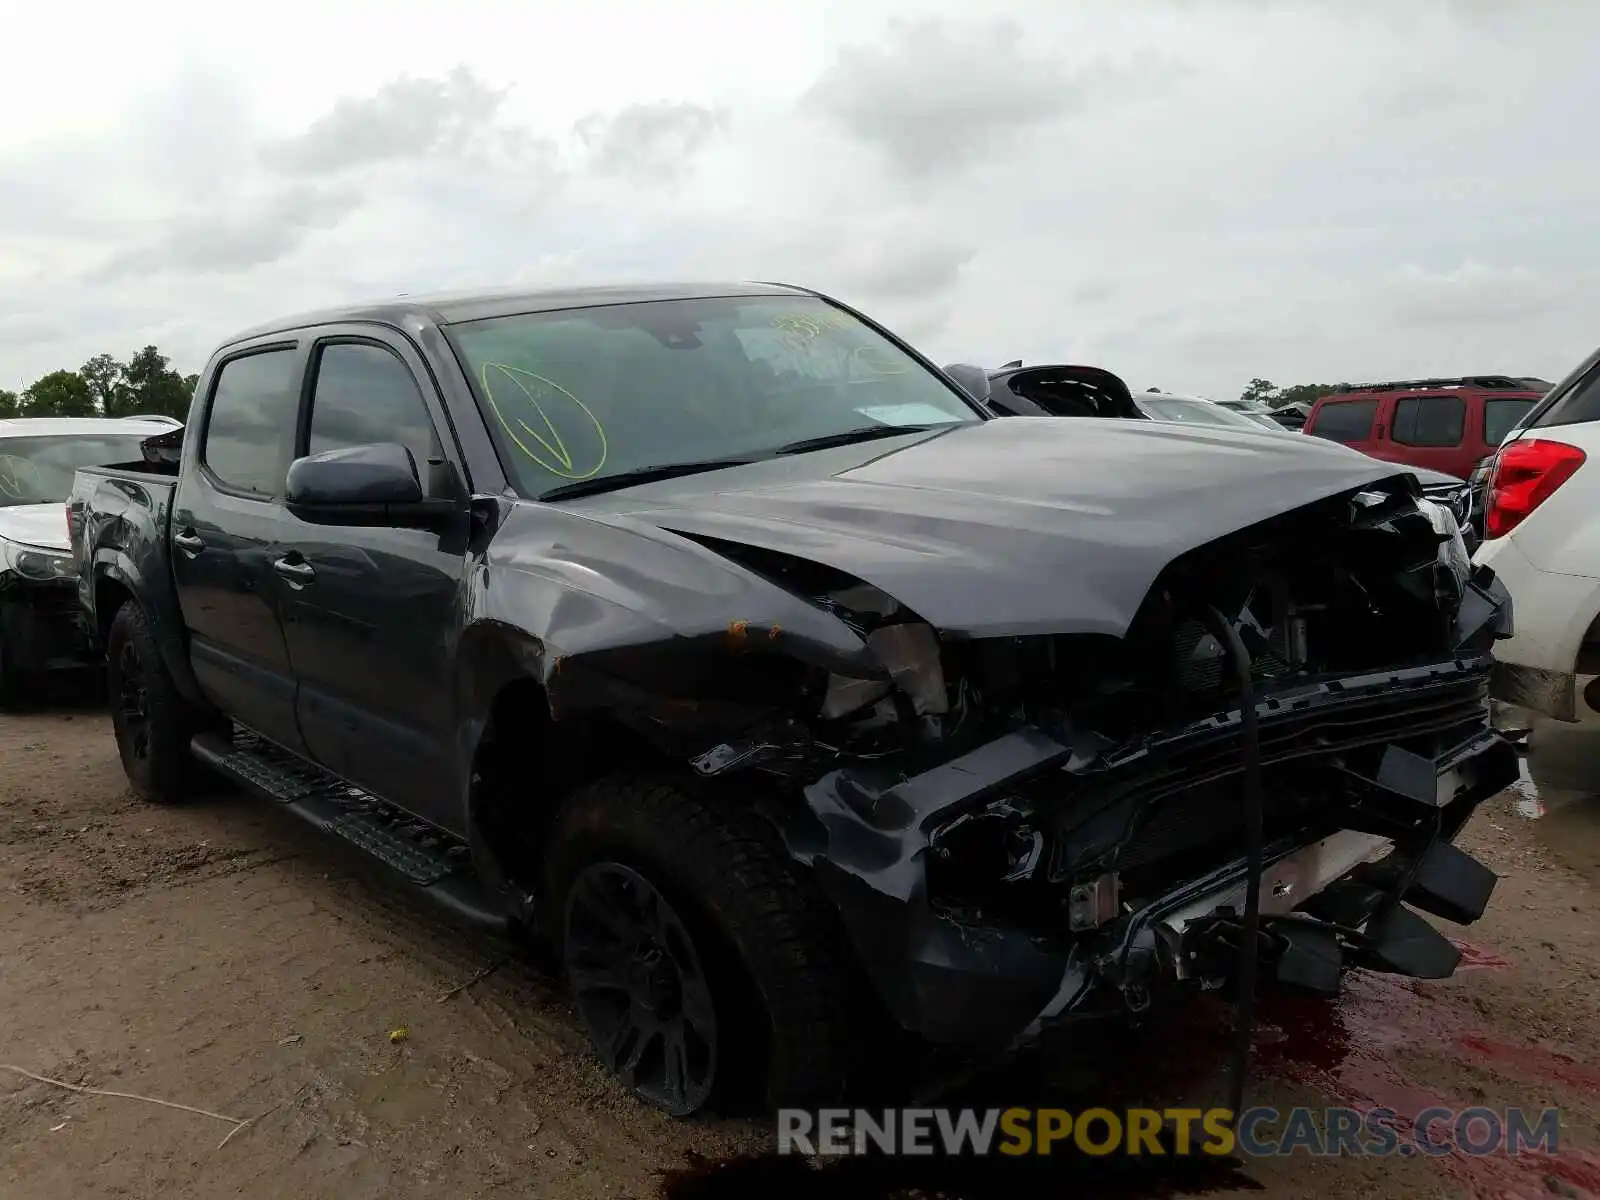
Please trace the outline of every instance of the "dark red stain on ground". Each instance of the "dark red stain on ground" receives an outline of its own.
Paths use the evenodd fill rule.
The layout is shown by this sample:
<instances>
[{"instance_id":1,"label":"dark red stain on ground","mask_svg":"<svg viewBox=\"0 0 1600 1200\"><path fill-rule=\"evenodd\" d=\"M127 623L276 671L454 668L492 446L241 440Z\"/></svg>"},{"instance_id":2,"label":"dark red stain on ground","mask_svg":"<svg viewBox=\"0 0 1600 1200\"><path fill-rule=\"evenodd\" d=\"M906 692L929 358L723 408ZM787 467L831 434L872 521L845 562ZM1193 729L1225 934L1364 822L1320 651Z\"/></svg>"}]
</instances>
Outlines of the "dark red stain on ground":
<instances>
[{"instance_id":1,"label":"dark red stain on ground","mask_svg":"<svg viewBox=\"0 0 1600 1200\"><path fill-rule=\"evenodd\" d=\"M1262 997L1251 1072L1312 1087L1334 1105L1393 1111L1400 1142L1421 1154L1409 1118L1435 1107L1457 1112L1480 1104L1475 1098L1445 1095L1401 1071L1401 1051L1433 1052L1511 1079L1600 1094L1600 1070L1546 1045L1506 1039L1486 1030L1455 988L1356 971L1334 1002L1279 994ZM815 1167L799 1157L764 1156L715 1163L700 1159L662 1179L665 1200L797 1200L825 1194L832 1200L877 1200L905 1196L967 1200L1058 1200L1062 1196L1145 1197L1192 1195L1229 1189L1259 1189L1240 1161L1181 1156L1097 1157L1057 1153L1048 1158L834 1159ZM1078 1082L1067 1082L1058 1065L1029 1064L987 1077L931 1103L979 1108L1031 1104L1077 1109L1120 1106L1105 1082L1131 1106L1149 1105L1225 1076L1230 1008L1206 1001L1163 1023L1158 1036L1097 1034L1095 1050L1077 1060ZM1474 1156L1453 1148L1425 1159L1476 1200L1600 1200L1600 1155L1585 1150ZM1462 942L1463 969L1505 969L1505 958ZM1447 1122L1436 1122L1423 1136L1436 1145L1451 1140Z\"/></svg>"},{"instance_id":2,"label":"dark red stain on ground","mask_svg":"<svg viewBox=\"0 0 1600 1200\"><path fill-rule=\"evenodd\" d=\"M1535 1042L1508 1042L1481 1029L1462 1006L1425 984L1392 976L1357 973L1348 978L1348 988L1333 1005L1278 996L1264 1003L1256 1069L1314 1087L1336 1103L1361 1109L1384 1108L1412 1117L1430 1108L1465 1109L1476 1105L1472 1099L1440 1094L1422 1082L1405 1077L1396 1061L1401 1050L1430 1050L1531 1083L1551 1083L1590 1093L1600 1090L1600 1072ZM1472 1155L1454 1150L1429 1160L1472 1196L1493 1200L1522 1200L1559 1194L1571 1197L1600 1197L1600 1155L1570 1149L1551 1156L1538 1153ZM1394 1124L1403 1142L1415 1143L1417 1131L1404 1119ZM1449 1132L1436 1125L1429 1131L1432 1141L1448 1140ZM1528 1113L1531 1124L1540 1114Z\"/></svg>"},{"instance_id":3,"label":"dark red stain on ground","mask_svg":"<svg viewBox=\"0 0 1600 1200\"><path fill-rule=\"evenodd\" d=\"M1461 959L1456 968L1457 972L1474 970L1495 969L1505 969L1511 965L1508 960L1491 951L1467 942L1455 941L1454 944L1461 953Z\"/></svg>"}]
</instances>

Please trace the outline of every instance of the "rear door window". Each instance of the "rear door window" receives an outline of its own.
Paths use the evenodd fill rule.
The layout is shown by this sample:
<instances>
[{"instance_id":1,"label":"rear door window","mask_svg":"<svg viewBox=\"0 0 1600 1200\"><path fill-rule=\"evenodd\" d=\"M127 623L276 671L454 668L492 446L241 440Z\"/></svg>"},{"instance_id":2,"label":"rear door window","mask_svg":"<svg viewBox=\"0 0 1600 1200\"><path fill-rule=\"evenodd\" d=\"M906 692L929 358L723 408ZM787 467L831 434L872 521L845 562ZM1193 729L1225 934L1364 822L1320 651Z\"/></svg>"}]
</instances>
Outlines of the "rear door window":
<instances>
[{"instance_id":1,"label":"rear door window","mask_svg":"<svg viewBox=\"0 0 1600 1200\"><path fill-rule=\"evenodd\" d=\"M1396 401L1390 439L1401 444L1419 447L1455 447L1461 444L1465 424L1466 404L1462 396L1405 396Z\"/></svg>"},{"instance_id":2,"label":"rear door window","mask_svg":"<svg viewBox=\"0 0 1600 1200\"><path fill-rule=\"evenodd\" d=\"M1378 406L1377 399L1356 400L1325 403L1316 415L1314 424L1309 432L1314 436L1345 443L1352 443L1367 440L1371 435L1372 427Z\"/></svg>"},{"instance_id":3,"label":"rear door window","mask_svg":"<svg viewBox=\"0 0 1600 1200\"><path fill-rule=\"evenodd\" d=\"M299 407L298 355L295 348L287 347L251 353L227 361L221 366L213 389L201 451L201 461L213 478L224 489L262 497L276 497L285 482L288 454Z\"/></svg>"},{"instance_id":4,"label":"rear door window","mask_svg":"<svg viewBox=\"0 0 1600 1200\"><path fill-rule=\"evenodd\" d=\"M1530 399L1490 399L1485 402L1484 431L1485 442L1492 447L1498 447L1508 434L1527 414L1536 402Z\"/></svg>"}]
</instances>

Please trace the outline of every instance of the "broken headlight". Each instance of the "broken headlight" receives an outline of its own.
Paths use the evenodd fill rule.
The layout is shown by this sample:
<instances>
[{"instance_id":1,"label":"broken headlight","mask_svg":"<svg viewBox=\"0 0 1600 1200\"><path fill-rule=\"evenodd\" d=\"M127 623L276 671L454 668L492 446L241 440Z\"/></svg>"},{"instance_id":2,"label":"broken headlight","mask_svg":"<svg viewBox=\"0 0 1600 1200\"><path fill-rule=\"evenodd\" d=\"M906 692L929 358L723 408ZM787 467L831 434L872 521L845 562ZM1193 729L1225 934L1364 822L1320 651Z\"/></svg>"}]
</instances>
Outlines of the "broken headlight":
<instances>
[{"instance_id":1,"label":"broken headlight","mask_svg":"<svg viewBox=\"0 0 1600 1200\"><path fill-rule=\"evenodd\" d=\"M1451 509L1443 504L1425 499L1418 499L1417 506L1429 519L1435 532L1441 539L1437 562L1455 579L1457 597L1464 593L1472 572L1470 556L1466 548L1460 525Z\"/></svg>"},{"instance_id":2,"label":"broken headlight","mask_svg":"<svg viewBox=\"0 0 1600 1200\"><path fill-rule=\"evenodd\" d=\"M830 675L819 716L835 720L878 702L897 688L910 702L917 716L942 715L950 710L939 640L931 626L919 621L884 623L905 612L897 601L880 590L865 584L828 595L823 601L826 607L862 636L887 671L889 678L870 680Z\"/></svg>"},{"instance_id":3,"label":"broken headlight","mask_svg":"<svg viewBox=\"0 0 1600 1200\"><path fill-rule=\"evenodd\" d=\"M1032 907L1018 887L1033 879L1044 853L1044 835L1030 824L1026 815L1009 800L1002 800L980 811L959 816L934 834L927 866L929 898L938 904L959 908L992 908L998 913L1017 905Z\"/></svg>"}]
</instances>

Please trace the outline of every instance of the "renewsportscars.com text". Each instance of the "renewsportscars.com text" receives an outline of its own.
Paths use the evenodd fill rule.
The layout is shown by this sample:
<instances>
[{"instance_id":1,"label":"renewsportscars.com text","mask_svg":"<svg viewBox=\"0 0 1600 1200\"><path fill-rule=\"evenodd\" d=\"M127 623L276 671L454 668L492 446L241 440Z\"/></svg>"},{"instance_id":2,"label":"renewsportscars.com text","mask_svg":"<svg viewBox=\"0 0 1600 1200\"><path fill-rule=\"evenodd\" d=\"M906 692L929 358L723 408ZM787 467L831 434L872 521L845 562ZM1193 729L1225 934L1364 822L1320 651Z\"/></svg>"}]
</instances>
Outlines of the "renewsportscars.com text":
<instances>
[{"instance_id":1,"label":"renewsportscars.com text","mask_svg":"<svg viewBox=\"0 0 1600 1200\"><path fill-rule=\"evenodd\" d=\"M1559 1109L1430 1108L1411 1115L1388 1109L1254 1107L1244 1111L1236 1125L1229 1110L1191 1108L1067 1109L1014 1107L1006 1109L953 1109L949 1108L778 1110L778 1153L814 1155L1045 1155L1060 1153L1148 1155L1353 1156L1556 1153L1559 1129Z\"/></svg>"}]
</instances>

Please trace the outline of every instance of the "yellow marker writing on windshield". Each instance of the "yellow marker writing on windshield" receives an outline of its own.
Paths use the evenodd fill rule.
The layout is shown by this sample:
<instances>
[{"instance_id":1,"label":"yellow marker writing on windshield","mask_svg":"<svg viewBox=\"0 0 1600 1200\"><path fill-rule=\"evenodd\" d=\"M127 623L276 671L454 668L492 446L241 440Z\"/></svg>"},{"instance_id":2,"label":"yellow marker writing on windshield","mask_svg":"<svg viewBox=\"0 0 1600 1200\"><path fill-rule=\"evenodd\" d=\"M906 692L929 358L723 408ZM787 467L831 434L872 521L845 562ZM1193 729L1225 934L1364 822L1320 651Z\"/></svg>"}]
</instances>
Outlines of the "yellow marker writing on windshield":
<instances>
[{"instance_id":1,"label":"yellow marker writing on windshield","mask_svg":"<svg viewBox=\"0 0 1600 1200\"><path fill-rule=\"evenodd\" d=\"M795 347L805 346L815 341L826 330L840 330L849 328L850 322L843 314L829 312L825 313L792 313L777 317L770 323L783 335L785 340Z\"/></svg>"},{"instance_id":2,"label":"yellow marker writing on windshield","mask_svg":"<svg viewBox=\"0 0 1600 1200\"><path fill-rule=\"evenodd\" d=\"M557 477L575 481L591 478L604 467L609 451L605 430L593 413L581 400L555 382L528 370L503 363L483 363L479 378L484 395L507 434L524 455ZM547 400L557 395L581 413L595 430L599 451L592 465L580 466L557 425L546 411L535 391L546 393ZM491 371L502 380L507 380L521 392L541 428L536 428L519 417L513 421L501 408L491 381Z\"/></svg>"}]
</instances>

